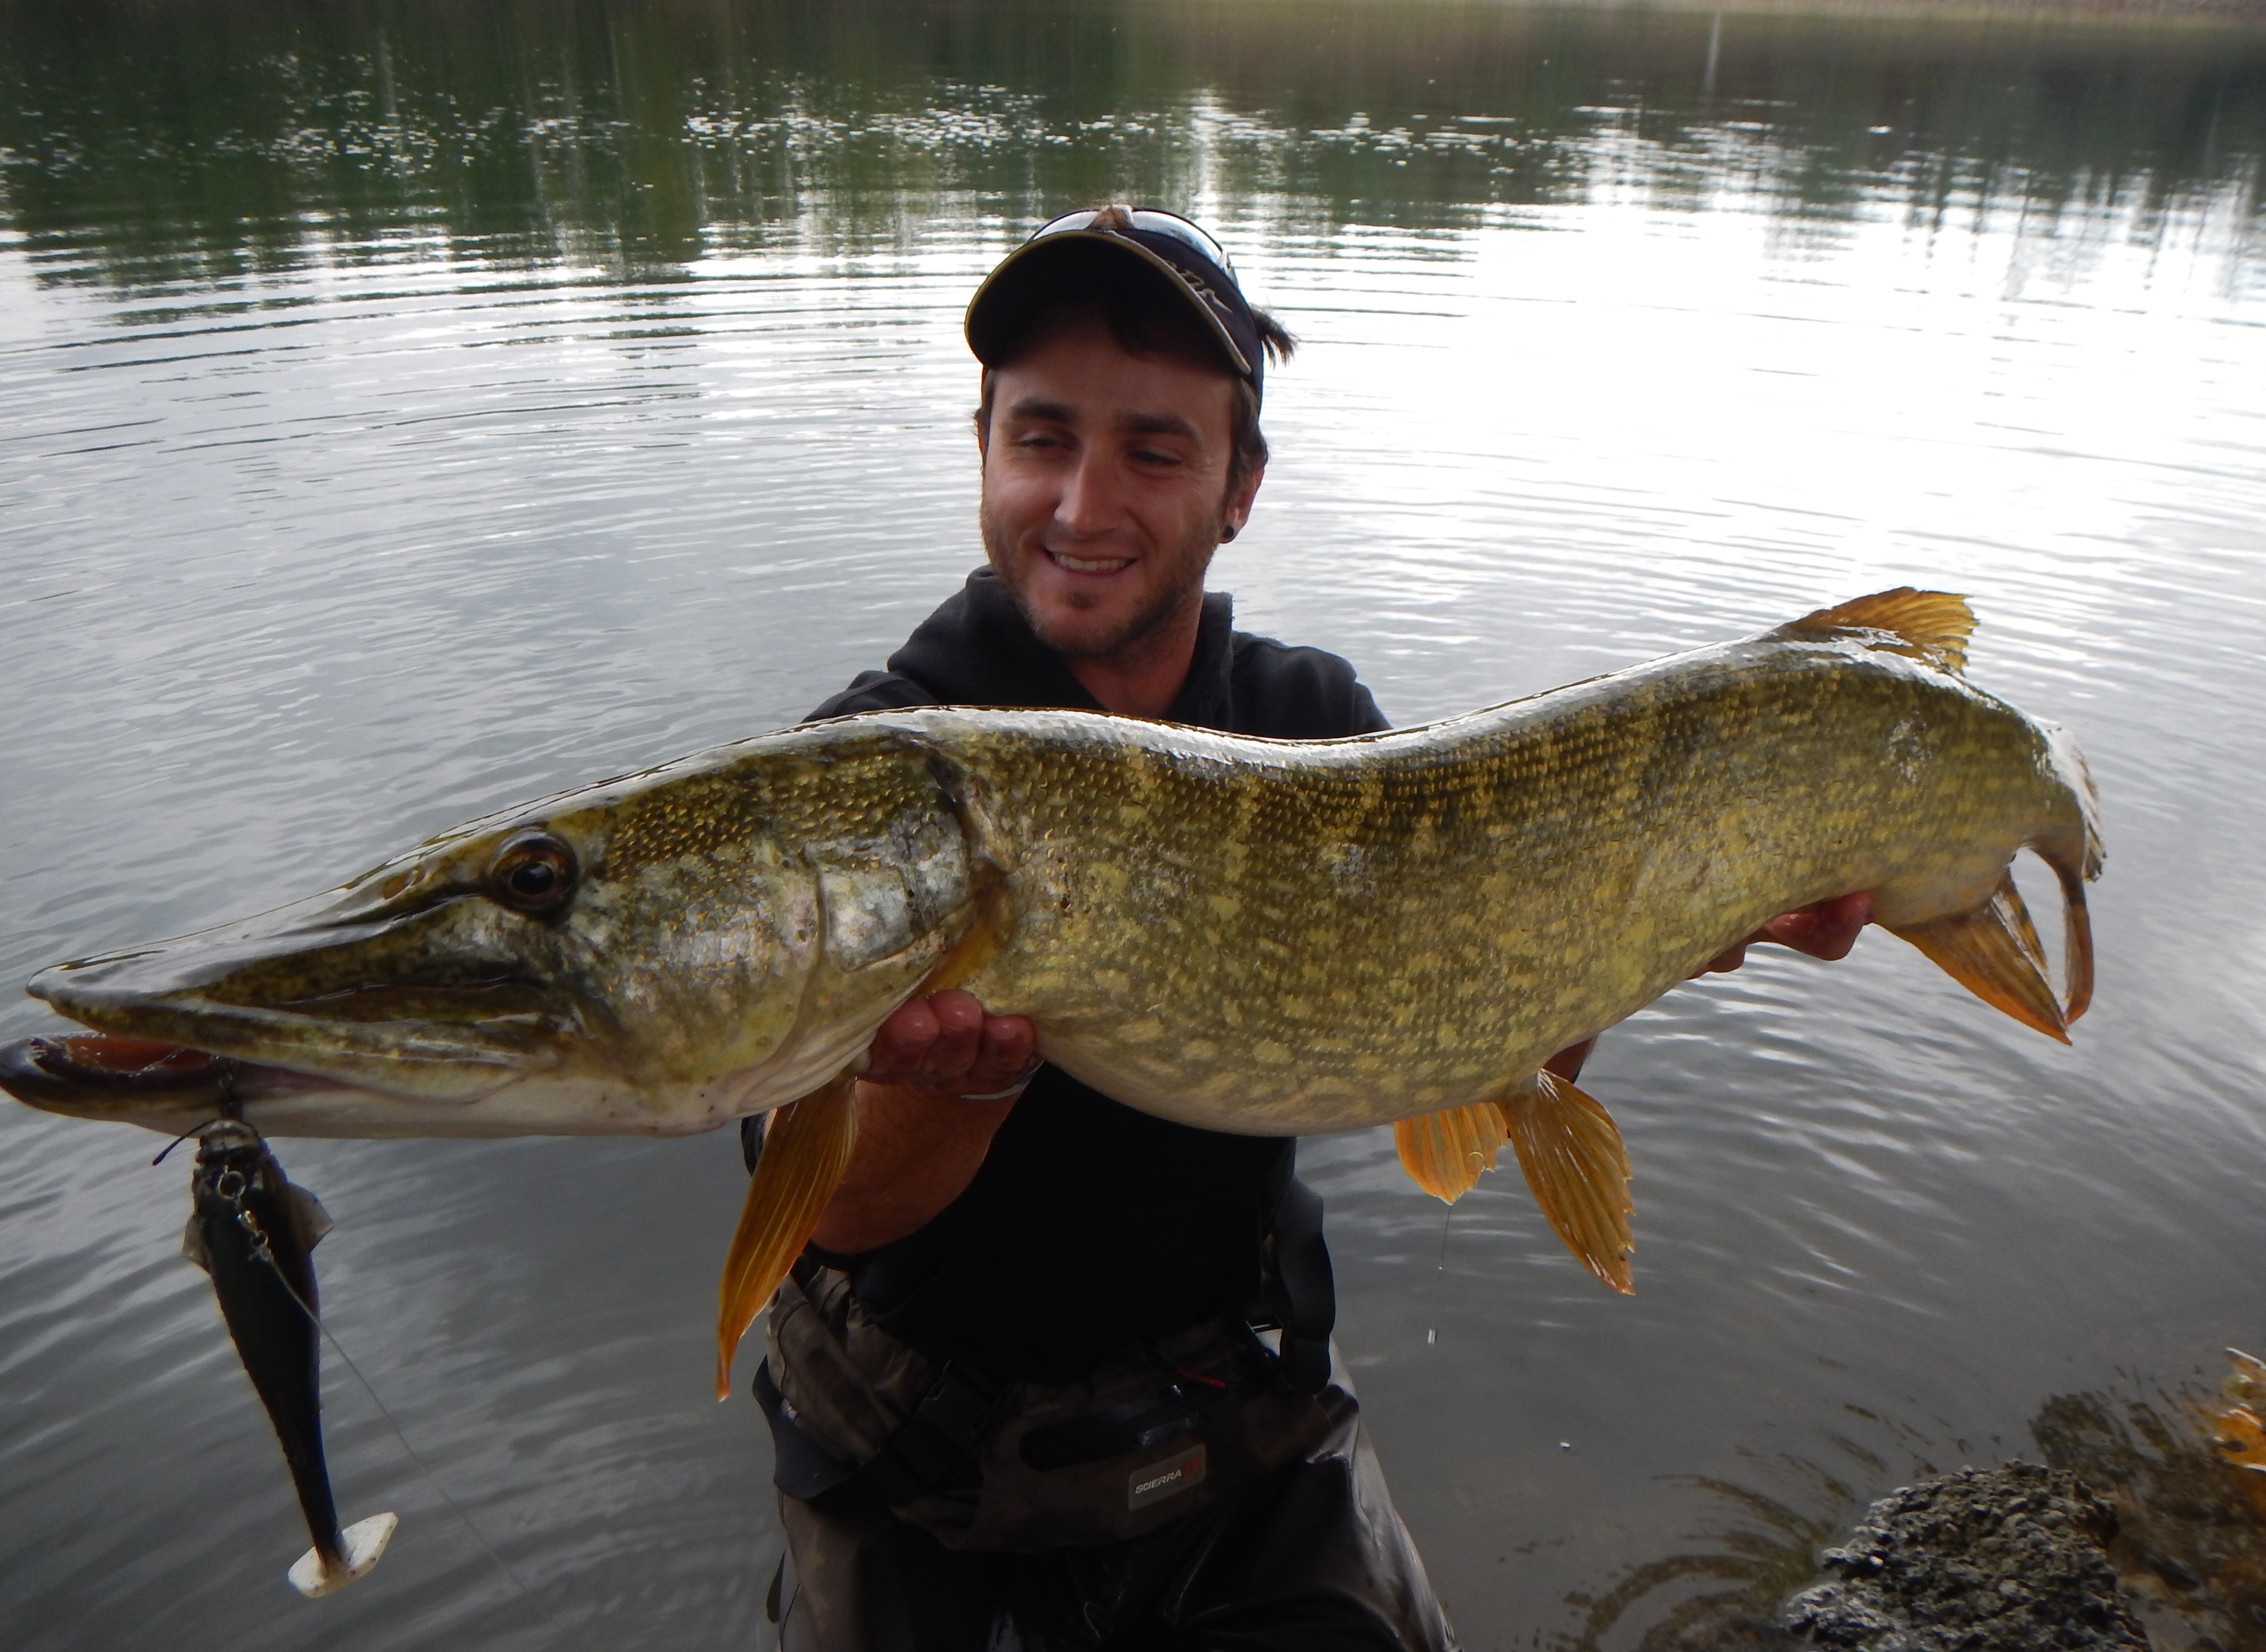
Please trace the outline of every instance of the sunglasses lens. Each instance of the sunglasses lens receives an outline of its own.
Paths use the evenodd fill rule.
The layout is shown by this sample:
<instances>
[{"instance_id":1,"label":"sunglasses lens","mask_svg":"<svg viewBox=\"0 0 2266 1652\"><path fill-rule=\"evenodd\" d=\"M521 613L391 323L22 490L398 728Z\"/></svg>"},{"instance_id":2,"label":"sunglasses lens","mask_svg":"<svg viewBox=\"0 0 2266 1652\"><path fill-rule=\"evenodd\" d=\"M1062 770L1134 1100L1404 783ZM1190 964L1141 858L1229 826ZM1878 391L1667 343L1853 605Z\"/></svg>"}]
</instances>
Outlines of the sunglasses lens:
<instances>
[{"instance_id":1,"label":"sunglasses lens","mask_svg":"<svg viewBox=\"0 0 2266 1652\"><path fill-rule=\"evenodd\" d=\"M1169 235L1190 246L1232 276L1233 272L1231 259L1218 242L1195 223L1176 215L1151 209L1137 209L1129 215L1136 228L1147 231Z\"/></svg>"},{"instance_id":2,"label":"sunglasses lens","mask_svg":"<svg viewBox=\"0 0 2266 1652\"><path fill-rule=\"evenodd\" d=\"M1233 278L1233 266L1224 248L1210 236L1193 223L1173 214L1153 209L1133 209L1128 214L1134 229L1169 236L1189 246ZM1098 209L1086 209L1064 215L1041 227L1028 238L1034 241L1053 234L1074 232L1089 229L1100 215Z\"/></svg>"},{"instance_id":3,"label":"sunglasses lens","mask_svg":"<svg viewBox=\"0 0 2266 1652\"><path fill-rule=\"evenodd\" d=\"M1077 231L1088 228L1099 215L1098 210L1087 209L1067 214L1048 223L1032 233L1028 239L1034 241L1054 234Z\"/></svg>"}]
</instances>

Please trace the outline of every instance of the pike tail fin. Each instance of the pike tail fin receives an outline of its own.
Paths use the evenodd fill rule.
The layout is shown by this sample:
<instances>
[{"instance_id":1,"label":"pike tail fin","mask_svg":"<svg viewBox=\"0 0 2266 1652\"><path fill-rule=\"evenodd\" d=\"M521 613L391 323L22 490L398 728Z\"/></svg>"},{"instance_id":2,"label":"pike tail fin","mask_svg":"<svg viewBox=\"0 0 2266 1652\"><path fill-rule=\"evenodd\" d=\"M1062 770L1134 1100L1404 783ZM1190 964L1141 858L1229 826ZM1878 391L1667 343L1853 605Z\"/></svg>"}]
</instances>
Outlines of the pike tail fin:
<instances>
[{"instance_id":1,"label":"pike tail fin","mask_svg":"<svg viewBox=\"0 0 2266 1652\"><path fill-rule=\"evenodd\" d=\"M2065 967L2067 1001L2062 1015L2065 1025L2080 1019L2089 1006L2093 990L2094 961L2092 940L2082 874L2057 866L2065 901Z\"/></svg>"},{"instance_id":2,"label":"pike tail fin","mask_svg":"<svg viewBox=\"0 0 2266 1652\"><path fill-rule=\"evenodd\" d=\"M1970 911L1892 930L1984 1001L2030 1027L2067 1044L2066 1023L2082 1012L2090 990L2090 944L2080 883L2068 902L2072 944L2070 950L2071 1006L2065 1012L2050 981L2039 936L2008 871L1988 902Z\"/></svg>"},{"instance_id":3,"label":"pike tail fin","mask_svg":"<svg viewBox=\"0 0 2266 1652\"><path fill-rule=\"evenodd\" d=\"M1500 1106L1507 1133L1538 1205L1569 1252L1606 1286L1621 1294L1634 1293L1628 1258L1634 1249L1627 1187L1632 1173L1619 1130L1604 1107L1571 1083L1544 1069L1519 1085Z\"/></svg>"},{"instance_id":4,"label":"pike tail fin","mask_svg":"<svg viewBox=\"0 0 2266 1652\"><path fill-rule=\"evenodd\" d=\"M1451 1204L1475 1185L1481 1173L1493 1169L1508 1134L1502 1114L1495 1103L1485 1101L1397 1121L1392 1129L1402 1168L1422 1190Z\"/></svg>"},{"instance_id":5,"label":"pike tail fin","mask_svg":"<svg viewBox=\"0 0 2266 1652\"><path fill-rule=\"evenodd\" d=\"M396 1514L388 1511L355 1523L341 1531L340 1552L335 1559L327 1561L317 1548L311 1548L288 1569L288 1582L302 1595L312 1599L332 1592L370 1571L382 1556L398 1523Z\"/></svg>"},{"instance_id":6,"label":"pike tail fin","mask_svg":"<svg viewBox=\"0 0 2266 1652\"><path fill-rule=\"evenodd\" d=\"M2055 830L2043 836L2031 845L2058 877L2065 904L2065 939L2064 961L2067 1001L2064 1022L2073 1022L2087 1011L2092 996L2094 959L2084 885L2100 876L2105 860L2097 794L2080 749L2064 729L2048 725L2044 731L2051 764L2067 789L2072 808Z\"/></svg>"},{"instance_id":7,"label":"pike tail fin","mask_svg":"<svg viewBox=\"0 0 2266 1652\"><path fill-rule=\"evenodd\" d=\"M781 1109L765 1138L720 1279L716 1398L728 1399L732 1360L739 1341L778 1286L809 1238L848 1167L855 1137L854 1076L846 1073Z\"/></svg>"}]
</instances>

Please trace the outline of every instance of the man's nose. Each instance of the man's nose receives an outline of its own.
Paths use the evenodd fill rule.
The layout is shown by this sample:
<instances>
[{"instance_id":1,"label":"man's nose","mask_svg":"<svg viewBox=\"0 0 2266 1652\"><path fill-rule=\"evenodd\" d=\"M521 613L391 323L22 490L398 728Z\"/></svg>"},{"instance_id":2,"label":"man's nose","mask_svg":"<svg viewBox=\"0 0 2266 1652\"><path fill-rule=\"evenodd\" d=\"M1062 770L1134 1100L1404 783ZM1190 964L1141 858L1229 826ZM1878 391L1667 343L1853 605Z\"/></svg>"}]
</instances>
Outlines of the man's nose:
<instances>
[{"instance_id":1,"label":"man's nose","mask_svg":"<svg viewBox=\"0 0 2266 1652\"><path fill-rule=\"evenodd\" d=\"M1115 470L1106 453L1095 447L1082 452L1067 479L1056 513L1056 521L1071 533L1085 537L1114 528L1123 502Z\"/></svg>"}]
</instances>

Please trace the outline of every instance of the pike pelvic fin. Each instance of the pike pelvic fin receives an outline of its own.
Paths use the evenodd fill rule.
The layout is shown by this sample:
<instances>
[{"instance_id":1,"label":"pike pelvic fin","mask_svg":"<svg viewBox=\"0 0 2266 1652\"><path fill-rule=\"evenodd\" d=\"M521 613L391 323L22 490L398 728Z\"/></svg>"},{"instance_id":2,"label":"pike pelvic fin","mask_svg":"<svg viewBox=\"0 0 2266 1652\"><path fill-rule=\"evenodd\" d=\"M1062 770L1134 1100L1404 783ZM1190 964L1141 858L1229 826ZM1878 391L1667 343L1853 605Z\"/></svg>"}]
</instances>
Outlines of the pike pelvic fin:
<instances>
[{"instance_id":1,"label":"pike pelvic fin","mask_svg":"<svg viewBox=\"0 0 2266 1652\"><path fill-rule=\"evenodd\" d=\"M2084 1009L2090 988L2090 946L2080 885L2071 898L2071 1008L2065 1012L2046 974L2046 961L2035 927L2008 871L1988 902L1971 911L1890 931L1910 943L1985 1002L2050 1037L2067 1044L2066 1024Z\"/></svg>"},{"instance_id":2,"label":"pike pelvic fin","mask_svg":"<svg viewBox=\"0 0 2266 1652\"><path fill-rule=\"evenodd\" d=\"M1895 640L1875 645L1909 654L1952 675L1964 675L1967 641L1976 623L1965 597L1907 587L1884 591L1809 614L1780 628L1777 635L1811 637L1851 631L1881 632Z\"/></svg>"},{"instance_id":3,"label":"pike pelvic fin","mask_svg":"<svg viewBox=\"0 0 2266 1652\"><path fill-rule=\"evenodd\" d=\"M1502 1111L1495 1104L1485 1101L1397 1121L1392 1129L1401 1166L1421 1189L1451 1204L1474 1186L1482 1173L1494 1168L1508 1133Z\"/></svg>"},{"instance_id":4,"label":"pike pelvic fin","mask_svg":"<svg viewBox=\"0 0 2266 1652\"><path fill-rule=\"evenodd\" d=\"M854 1076L845 1072L821 1088L783 1107L768 1130L720 1279L716 1398L728 1399L731 1363L737 1345L805 1246L847 1168L855 1138Z\"/></svg>"},{"instance_id":5,"label":"pike pelvic fin","mask_svg":"<svg viewBox=\"0 0 2266 1652\"><path fill-rule=\"evenodd\" d=\"M1544 1069L1519 1085L1499 1106L1512 1144L1536 1202L1569 1252L1604 1284L1621 1294L1634 1294L1628 1258L1634 1248L1630 1227L1629 1163L1617 1128L1603 1107L1571 1083Z\"/></svg>"}]
</instances>

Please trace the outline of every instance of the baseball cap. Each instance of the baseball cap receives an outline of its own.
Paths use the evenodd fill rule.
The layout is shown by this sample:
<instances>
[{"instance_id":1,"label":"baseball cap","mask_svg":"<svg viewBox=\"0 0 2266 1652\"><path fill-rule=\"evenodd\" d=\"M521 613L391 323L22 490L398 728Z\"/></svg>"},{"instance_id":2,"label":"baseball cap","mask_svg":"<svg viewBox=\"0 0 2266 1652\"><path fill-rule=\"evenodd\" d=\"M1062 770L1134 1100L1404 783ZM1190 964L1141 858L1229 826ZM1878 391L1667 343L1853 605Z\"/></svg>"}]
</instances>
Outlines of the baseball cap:
<instances>
[{"instance_id":1,"label":"baseball cap","mask_svg":"<svg viewBox=\"0 0 2266 1652\"><path fill-rule=\"evenodd\" d=\"M990 272L969 304L964 328L969 348L988 368L1003 365L1028 320L1056 303L1141 274L1188 305L1218 346L1230 369L1261 392L1265 356L1261 337L1224 249L1210 234L1186 218L1163 210L1113 206L1068 213L1042 226Z\"/></svg>"}]
</instances>

